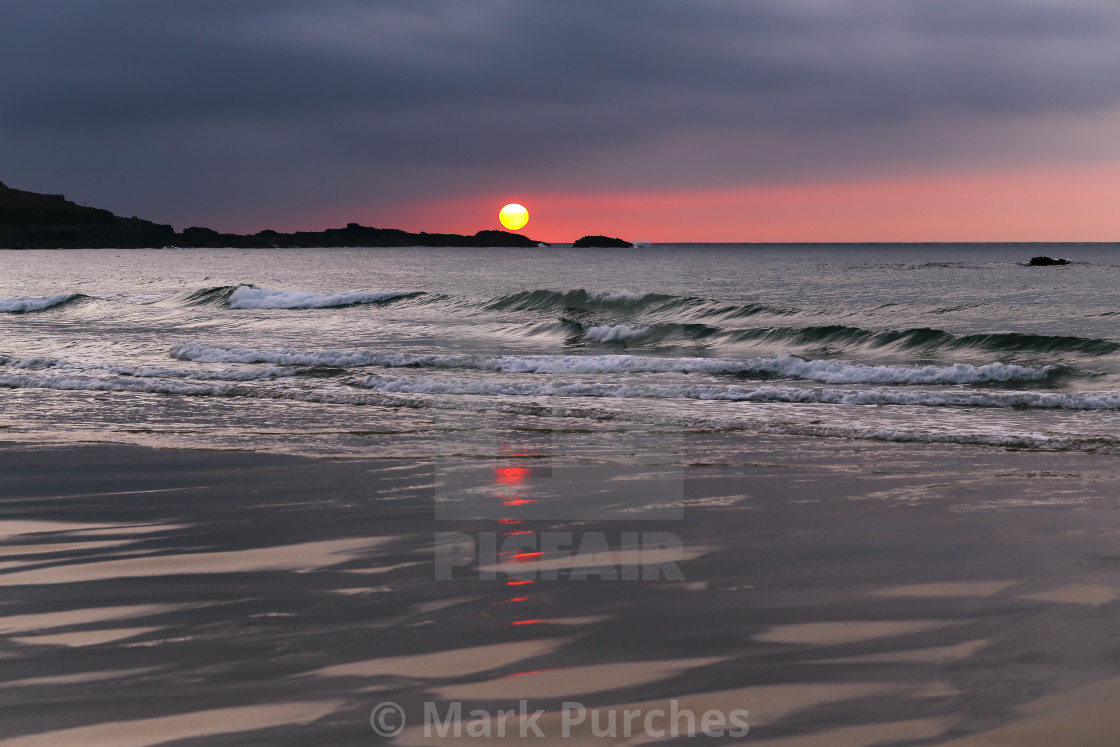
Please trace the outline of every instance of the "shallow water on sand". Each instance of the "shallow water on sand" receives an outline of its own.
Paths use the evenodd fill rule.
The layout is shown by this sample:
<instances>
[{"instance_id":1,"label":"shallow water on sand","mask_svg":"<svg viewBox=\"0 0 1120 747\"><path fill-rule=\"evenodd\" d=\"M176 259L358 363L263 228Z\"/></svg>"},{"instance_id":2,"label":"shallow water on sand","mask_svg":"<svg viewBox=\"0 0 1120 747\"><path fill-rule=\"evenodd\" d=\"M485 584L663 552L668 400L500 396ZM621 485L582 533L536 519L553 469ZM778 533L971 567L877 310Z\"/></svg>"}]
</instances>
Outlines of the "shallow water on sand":
<instances>
[{"instance_id":1,"label":"shallow water on sand","mask_svg":"<svg viewBox=\"0 0 1120 747\"><path fill-rule=\"evenodd\" d=\"M676 512L609 515L518 514L568 468L600 475L615 464L549 462L549 474L494 471L494 494L468 493L468 506L441 507L440 465L416 461L308 460L279 455L142 449L118 446L0 448L0 741L17 746L72 744L341 745L380 743L369 722L380 703L398 703L410 721L392 744L480 743L424 735L425 702L495 714L527 702L544 735L504 740L524 744L618 744L621 730L597 736L590 719L562 733L568 703L600 712L599 730L628 711L747 712L750 744L785 745L941 744L979 733L974 744L1104 744L1120 725L1115 716L1120 482L1113 455L1016 453L958 445L913 446L778 436L737 437L739 464L678 469ZM611 537L610 551L590 566L563 552L500 557L488 578L480 540L489 531L505 539L562 532ZM683 543L672 557L683 578L629 579L626 570L642 561L619 548L619 535L630 530L673 532ZM434 572L441 532L479 539L477 556L443 581ZM625 501L625 491L587 481L580 484L598 500ZM637 725L634 740L682 744ZM710 433L696 438L713 444L729 436Z\"/></svg>"}]
</instances>

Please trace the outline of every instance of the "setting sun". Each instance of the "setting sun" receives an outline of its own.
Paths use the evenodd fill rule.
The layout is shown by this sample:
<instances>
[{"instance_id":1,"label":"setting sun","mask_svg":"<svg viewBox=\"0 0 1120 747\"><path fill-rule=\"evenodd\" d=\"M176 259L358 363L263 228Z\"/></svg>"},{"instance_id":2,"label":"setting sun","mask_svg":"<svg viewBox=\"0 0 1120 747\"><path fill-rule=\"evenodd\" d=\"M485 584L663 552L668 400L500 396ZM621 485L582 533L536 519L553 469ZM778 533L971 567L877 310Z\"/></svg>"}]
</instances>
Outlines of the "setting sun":
<instances>
[{"instance_id":1,"label":"setting sun","mask_svg":"<svg viewBox=\"0 0 1120 747\"><path fill-rule=\"evenodd\" d=\"M499 213L499 220L504 227L510 230L517 230L522 228L528 223L529 217L527 209L522 205L515 203L511 203L502 207Z\"/></svg>"}]
</instances>

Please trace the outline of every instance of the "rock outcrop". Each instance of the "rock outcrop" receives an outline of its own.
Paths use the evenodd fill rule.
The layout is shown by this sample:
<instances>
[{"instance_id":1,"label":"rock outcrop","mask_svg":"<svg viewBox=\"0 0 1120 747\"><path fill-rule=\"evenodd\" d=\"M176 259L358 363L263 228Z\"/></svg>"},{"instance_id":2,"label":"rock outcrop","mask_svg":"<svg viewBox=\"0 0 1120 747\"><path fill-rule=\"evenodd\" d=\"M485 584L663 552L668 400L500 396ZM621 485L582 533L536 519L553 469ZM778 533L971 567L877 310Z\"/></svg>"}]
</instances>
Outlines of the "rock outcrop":
<instances>
[{"instance_id":1,"label":"rock outcrop","mask_svg":"<svg viewBox=\"0 0 1120 747\"><path fill-rule=\"evenodd\" d=\"M573 248L629 248L634 247L632 243L621 239L599 235L591 235L582 237L573 243Z\"/></svg>"},{"instance_id":2,"label":"rock outcrop","mask_svg":"<svg viewBox=\"0 0 1120 747\"><path fill-rule=\"evenodd\" d=\"M1057 258L1057 259L1046 256L1035 256L1029 261L1028 265L1033 266L1067 265L1071 263L1069 259Z\"/></svg>"}]
</instances>

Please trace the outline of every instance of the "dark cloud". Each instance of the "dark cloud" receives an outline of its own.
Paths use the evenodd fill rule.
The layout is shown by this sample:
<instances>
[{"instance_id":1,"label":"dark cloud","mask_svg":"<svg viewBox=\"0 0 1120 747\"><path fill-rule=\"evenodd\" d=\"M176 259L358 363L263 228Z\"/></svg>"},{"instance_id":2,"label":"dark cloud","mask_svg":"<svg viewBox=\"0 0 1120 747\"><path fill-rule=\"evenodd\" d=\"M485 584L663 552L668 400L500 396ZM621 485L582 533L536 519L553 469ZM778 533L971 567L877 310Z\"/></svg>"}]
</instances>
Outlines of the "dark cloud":
<instances>
[{"instance_id":1,"label":"dark cloud","mask_svg":"<svg viewBox=\"0 0 1120 747\"><path fill-rule=\"evenodd\" d=\"M1002 0L777 0L762 2L638 0L559 3L541 0L389 1L39 0L7 3L0 13L0 135L3 139L5 182L32 188L73 190L173 222L246 214L290 213L292 206L446 193L507 183L574 186L584 174L601 186L625 182L628 173L665 187L712 178L781 178L872 163L915 161L914 148L944 159L958 142L967 157L1008 146L974 136L993 117L1027 118L1103 111L1120 104L1120 55L1115 54L1120 5L1090 0L1050 3Z\"/></svg>"}]
</instances>

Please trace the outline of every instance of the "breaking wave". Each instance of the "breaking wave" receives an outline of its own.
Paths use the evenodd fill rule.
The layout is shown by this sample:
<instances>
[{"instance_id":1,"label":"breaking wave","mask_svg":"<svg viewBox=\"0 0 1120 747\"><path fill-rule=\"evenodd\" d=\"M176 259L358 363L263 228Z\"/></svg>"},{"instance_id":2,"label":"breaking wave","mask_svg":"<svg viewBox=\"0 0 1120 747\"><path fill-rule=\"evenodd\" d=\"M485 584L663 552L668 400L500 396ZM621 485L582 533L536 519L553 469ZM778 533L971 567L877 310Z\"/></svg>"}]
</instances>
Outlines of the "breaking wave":
<instances>
[{"instance_id":1,"label":"breaking wave","mask_svg":"<svg viewBox=\"0 0 1120 747\"><path fill-rule=\"evenodd\" d=\"M183 302L189 306L218 305L234 309L302 309L342 307L365 304L378 304L421 295L421 292L371 291L322 294L299 290L276 291L247 284L220 286L197 290L183 297Z\"/></svg>"},{"instance_id":2,"label":"breaking wave","mask_svg":"<svg viewBox=\"0 0 1120 747\"><path fill-rule=\"evenodd\" d=\"M62 295L29 297L0 297L0 313L11 313L16 314L40 311L60 306L87 297L82 294L66 294Z\"/></svg>"},{"instance_id":3,"label":"breaking wave","mask_svg":"<svg viewBox=\"0 0 1120 747\"><path fill-rule=\"evenodd\" d=\"M563 291L541 289L500 296L483 303L483 309L495 311L566 311L575 310L626 311L660 313L676 310L691 310L703 316L730 318L742 318L761 314L786 315L798 313L796 309L757 303L733 304L692 296L680 296L656 293L635 293L627 291L607 292L592 292L582 289Z\"/></svg>"},{"instance_id":4,"label":"breaking wave","mask_svg":"<svg viewBox=\"0 0 1120 747\"><path fill-rule=\"evenodd\" d=\"M934 328L914 328L898 330L875 330L843 325L788 327L731 328L702 323L685 323L669 322L642 324L626 323L607 324L564 317L558 319L571 338L586 342L632 346L643 346L700 343L756 343L811 348L815 347L891 349L928 354L974 351L1001 354L1055 354L1070 353L1097 357L1120 352L1120 342L1107 339L1008 332L958 334Z\"/></svg>"},{"instance_id":5,"label":"breaking wave","mask_svg":"<svg viewBox=\"0 0 1120 747\"><path fill-rule=\"evenodd\" d=\"M349 292L329 294L321 294L298 290L278 291L243 285L235 289L228 298L228 306L232 309L303 309L340 307L364 304L376 304L419 295L419 292Z\"/></svg>"},{"instance_id":6,"label":"breaking wave","mask_svg":"<svg viewBox=\"0 0 1120 747\"><path fill-rule=\"evenodd\" d=\"M237 289L244 286L231 285L229 286L220 286L201 289L190 293L181 298L186 305L194 306L213 305L224 305L228 303L229 299Z\"/></svg>"},{"instance_id":7,"label":"breaking wave","mask_svg":"<svg viewBox=\"0 0 1120 747\"><path fill-rule=\"evenodd\" d=\"M1070 352L1093 356L1108 355L1120 351L1120 342L1105 339L1004 332L960 335L933 328L919 328L879 331L840 325L794 328L775 328L743 331L742 339L761 339L806 345L835 344L862 345L872 347L896 347L913 350L937 351L980 350L991 352L1048 353Z\"/></svg>"}]
</instances>

